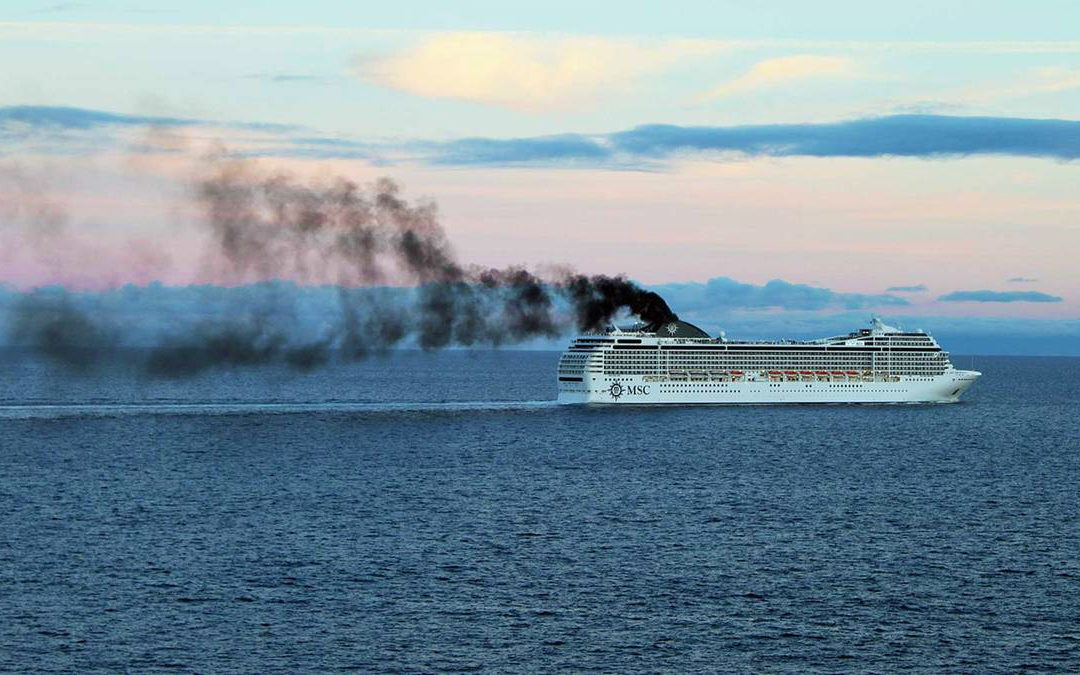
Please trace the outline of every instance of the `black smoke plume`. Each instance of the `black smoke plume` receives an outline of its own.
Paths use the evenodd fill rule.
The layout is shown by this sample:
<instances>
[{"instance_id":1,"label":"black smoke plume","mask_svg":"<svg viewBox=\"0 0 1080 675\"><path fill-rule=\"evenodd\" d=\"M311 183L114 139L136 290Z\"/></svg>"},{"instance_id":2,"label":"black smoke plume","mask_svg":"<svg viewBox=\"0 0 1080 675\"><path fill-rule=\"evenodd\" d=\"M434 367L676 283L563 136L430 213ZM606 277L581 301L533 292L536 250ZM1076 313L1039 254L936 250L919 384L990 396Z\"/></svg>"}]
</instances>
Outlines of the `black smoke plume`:
<instances>
[{"instance_id":1,"label":"black smoke plume","mask_svg":"<svg viewBox=\"0 0 1080 675\"><path fill-rule=\"evenodd\" d=\"M210 273L225 284L242 284L282 278L337 287L338 317L313 335L297 335L294 307L288 298L230 309L228 319L205 319L190 325L175 325L157 339L140 366L147 375L169 377L189 375L206 369L279 363L304 371L338 360L354 360L387 351L410 337L422 348L509 344L535 338L602 329L624 311L651 325L678 319L661 297L620 276L590 276L569 272L541 276L519 267L488 269L459 263L438 220L434 202L407 203L395 181L383 178L367 188L345 178L305 183L288 174L266 174L247 162L216 161L191 190L213 243L206 262ZM71 303L62 299L43 309L40 302L18 308L12 337L33 344L42 354L76 369L88 369L112 341L105 337L115 332L100 316L80 315ZM370 291L372 284L415 288L411 302L380 298Z\"/></svg>"},{"instance_id":2,"label":"black smoke plume","mask_svg":"<svg viewBox=\"0 0 1080 675\"><path fill-rule=\"evenodd\" d=\"M93 315L78 307L73 299L65 293L38 291L26 294L17 300L13 308L9 339L14 344L32 346L39 354L73 372L83 374L95 369L111 356L116 337L107 321Z\"/></svg>"}]
</instances>

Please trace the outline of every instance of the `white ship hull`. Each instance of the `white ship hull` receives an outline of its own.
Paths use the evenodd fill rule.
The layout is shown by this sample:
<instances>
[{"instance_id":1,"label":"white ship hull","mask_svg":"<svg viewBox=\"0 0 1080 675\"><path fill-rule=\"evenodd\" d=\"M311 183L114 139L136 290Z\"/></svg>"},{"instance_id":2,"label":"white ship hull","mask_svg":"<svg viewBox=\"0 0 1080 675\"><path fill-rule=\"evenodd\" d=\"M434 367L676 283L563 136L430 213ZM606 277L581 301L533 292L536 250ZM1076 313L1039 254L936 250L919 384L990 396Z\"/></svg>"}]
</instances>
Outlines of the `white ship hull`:
<instances>
[{"instance_id":1,"label":"white ship hull","mask_svg":"<svg viewBox=\"0 0 1080 675\"><path fill-rule=\"evenodd\" d=\"M726 382L667 382L647 381L642 377L606 378L602 376L587 377L580 383L560 382L558 402L565 404L788 404L815 403L819 404L886 403L954 403L981 375L976 371L953 370L934 378L901 378L899 382L882 381L862 382L777 382L761 381Z\"/></svg>"},{"instance_id":2,"label":"white ship hull","mask_svg":"<svg viewBox=\"0 0 1080 675\"><path fill-rule=\"evenodd\" d=\"M875 320L871 329L863 329L847 335L810 341L752 342L711 338L694 325L679 320L629 331L615 329L576 338L561 358L558 369L559 402L567 404L764 404L829 403L955 403L980 376L979 372L955 369L935 339L921 331L905 332Z\"/></svg>"}]
</instances>

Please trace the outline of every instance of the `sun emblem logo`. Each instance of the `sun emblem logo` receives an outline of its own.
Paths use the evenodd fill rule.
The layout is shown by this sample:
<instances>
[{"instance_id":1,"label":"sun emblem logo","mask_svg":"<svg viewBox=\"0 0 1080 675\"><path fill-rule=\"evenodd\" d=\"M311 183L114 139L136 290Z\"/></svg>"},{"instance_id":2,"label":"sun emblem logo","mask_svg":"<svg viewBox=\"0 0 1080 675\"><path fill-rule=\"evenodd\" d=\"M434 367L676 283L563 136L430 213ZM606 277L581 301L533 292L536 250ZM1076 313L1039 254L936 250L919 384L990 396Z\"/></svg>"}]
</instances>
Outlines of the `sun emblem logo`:
<instances>
[{"instance_id":1,"label":"sun emblem logo","mask_svg":"<svg viewBox=\"0 0 1080 675\"><path fill-rule=\"evenodd\" d=\"M623 395L623 389L622 385L616 382L610 386L609 392L613 400L616 401Z\"/></svg>"},{"instance_id":2,"label":"sun emblem logo","mask_svg":"<svg viewBox=\"0 0 1080 675\"><path fill-rule=\"evenodd\" d=\"M676 323L672 322L665 327L669 334L673 335L677 332L678 328Z\"/></svg>"}]
</instances>

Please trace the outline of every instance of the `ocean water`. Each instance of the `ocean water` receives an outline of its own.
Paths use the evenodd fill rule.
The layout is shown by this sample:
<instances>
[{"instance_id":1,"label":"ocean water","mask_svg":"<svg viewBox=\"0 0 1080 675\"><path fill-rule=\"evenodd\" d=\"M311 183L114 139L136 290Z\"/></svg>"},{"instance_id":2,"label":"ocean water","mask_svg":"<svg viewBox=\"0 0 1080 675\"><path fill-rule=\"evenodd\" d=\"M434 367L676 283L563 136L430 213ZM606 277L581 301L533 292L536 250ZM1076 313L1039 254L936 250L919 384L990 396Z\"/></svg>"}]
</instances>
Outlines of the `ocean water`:
<instances>
[{"instance_id":1,"label":"ocean water","mask_svg":"<svg viewBox=\"0 0 1080 675\"><path fill-rule=\"evenodd\" d=\"M553 404L556 353L504 352L409 354L295 377L272 367L161 383L116 372L70 378L16 354L0 363L0 670L261 672L542 670L809 671L1080 671L1080 359L977 357L984 376L959 404L928 406L559 407Z\"/></svg>"}]
</instances>

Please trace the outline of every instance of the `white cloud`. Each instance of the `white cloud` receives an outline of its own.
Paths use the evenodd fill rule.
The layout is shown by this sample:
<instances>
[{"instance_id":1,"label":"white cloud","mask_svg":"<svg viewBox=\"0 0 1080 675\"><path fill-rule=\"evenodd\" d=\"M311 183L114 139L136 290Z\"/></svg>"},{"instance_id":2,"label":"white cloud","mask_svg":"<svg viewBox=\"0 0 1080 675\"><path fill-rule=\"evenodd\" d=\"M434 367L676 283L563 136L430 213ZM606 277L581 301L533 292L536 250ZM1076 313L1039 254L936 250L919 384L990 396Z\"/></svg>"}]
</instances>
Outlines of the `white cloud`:
<instances>
[{"instance_id":1,"label":"white cloud","mask_svg":"<svg viewBox=\"0 0 1080 675\"><path fill-rule=\"evenodd\" d=\"M853 61L842 57L802 54L769 59L758 63L742 76L721 85L706 93L702 98L710 99L728 96L748 91L772 87L796 81L811 79L845 79L855 76L857 72Z\"/></svg>"},{"instance_id":2,"label":"white cloud","mask_svg":"<svg viewBox=\"0 0 1080 675\"><path fill-rule=\"evenodd\" d=\"M998 112L1001 104L1038 96L1048 96L1080 90L1080 68L1043 67L1027 70L1023 74L1006 79L989 80L975 85L944 88L937 91L928 91L918 97L887 100L873 107L867 114L881 114L883 110L889 113L942 114L981 114Z\"/></svg>"},{"instance_id":3,"label":"white cloud","mask_svg":"<svg viewBox=\"0 0 1080 675\"><path fill-rule=\"evenodd\" d=\"M967 102L978 103L1021 98L1035 95L1060 93L1080 88L1080 69L1071 69L1055 67L1046 67L1032 70L1023 76L1012 81L968 89L959 94L959 98Z\"/></svg>"},{"instance_id":4,"label":"white cloud","mask_svg":"<svg viewBox=\"0 0 1080 675\"><path fill-rule=\"evenodd\" d=\"M524 34L470 32L439 34L426 38L411 48L376 59L358 59L354 70L358 77L382 86L430 98L456 99L527 111L543 111L582 107L629 87L640 77L669 67L683 59L704 56L725 49L723 43L712 41L678 40L650 42L592 37L542 37Z\"/></svg>"}]
</instances>

